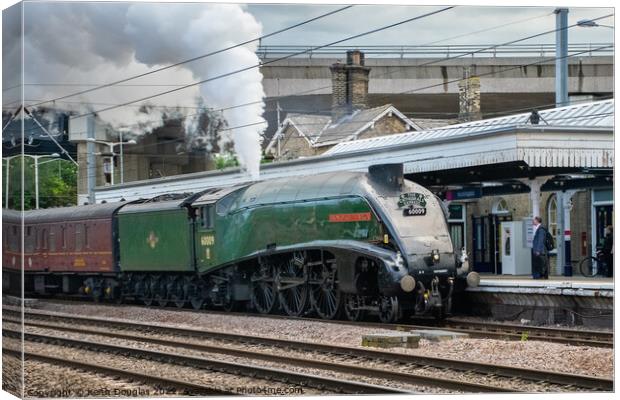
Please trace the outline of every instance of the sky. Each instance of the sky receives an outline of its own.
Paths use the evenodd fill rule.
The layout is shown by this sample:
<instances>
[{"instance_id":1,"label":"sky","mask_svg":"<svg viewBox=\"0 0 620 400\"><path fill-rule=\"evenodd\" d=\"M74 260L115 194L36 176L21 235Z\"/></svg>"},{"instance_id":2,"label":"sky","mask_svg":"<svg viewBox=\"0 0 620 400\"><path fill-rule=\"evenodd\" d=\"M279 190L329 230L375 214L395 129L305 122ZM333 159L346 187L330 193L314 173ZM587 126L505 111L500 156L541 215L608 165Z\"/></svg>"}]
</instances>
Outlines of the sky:
<instances>
[{"instance_id":1,"label":"sky","mask_svg":"<svg viewBox=\"0 0 620 400\"><path fill-rule=\"evenodd\" d=\"M500 7L459 6L447 12L349 42L353 45L421 45L491 27L505 25L503 28L481 33L448 40L439 44L494 44L504 42L555 28L554 7ZM281 45L287 44L304 45L319 45L424 13L441 7L362 5L357 5L352 8L286 34L266 39L264 44ZM262 24L265 32L271 32L312 16L321 14L341 7L336 5L260 5L248 5L248 9ZM569 31L569 43L613 42L613 30L601 27L573 29ZM613 13L612 8L582 8L572 7L569 11L569 25L583 19L590 19ZM532 43L554 43L555 39L552 34L541 38L533 39ZM613 25L613 18L606 18L601 24ZM511 23L529 18L536 18L509 25Z\"/></svg>"},{"instance_id":2,"label":"sky","mask_svg":"<svg viewBox=\"0 0 620 400\"><path fill-rule=\"evenodd\" d=\"M187 15L196 15L211 5L198 3L140 3L140 14L127 12L137 3L30 2L25 4L26 39L24 49L24 58L26 62L26 81L39 82L44 79L78 83L88 75L90 81L104 82L154 68L163 58L134 63L146 45L159 40L170 53L167 62L183 59L175 50L174 43L185 30ZM340 44L353 47L376 45L444 45L453 44L492 45L555 29L554 7L526 7L458 6L451 10ZM283 45L318 46L435 10L442 6L368 5L355 5L351 8L287 32L264 39L262 45ZM284 4L251 4L241 6L257 23L258 29L236 29L233 22L219 21L218 42L225 38L227 30L235 40L251 39L256 33L267 34L339 8L343 5ZM19 36L8 32L15 19L9 16L9 9L3 12L3 52L4 60L3 87L10 87L19 71L14 71L15 62L5 61L18 59ZM589 28L576 27L569 30L569 43L608 43L613 41L613 29L603 27ZM570 7L569 25L583 19L590 19L613 13L613 8L588 8ZM174 74L164 73L158 75L155 81L176 84L191 82L194 77L186 70L177 69ZM194 37L198 43L192 48L200 54L202 48L215 49L219 44L207 37ZM147 16L166 14L169 8L176 9L164 23L164 30L154 26ZM521 43L555 43L554 33ZM70 93L76 89L58 87L53 91L47 87L50 96ZM598 22L613 26L613 17ZM124 91L123 97L134 93L133 89ZM101 68L108 62L112 68Z\"/></svg>"}]
</instances>

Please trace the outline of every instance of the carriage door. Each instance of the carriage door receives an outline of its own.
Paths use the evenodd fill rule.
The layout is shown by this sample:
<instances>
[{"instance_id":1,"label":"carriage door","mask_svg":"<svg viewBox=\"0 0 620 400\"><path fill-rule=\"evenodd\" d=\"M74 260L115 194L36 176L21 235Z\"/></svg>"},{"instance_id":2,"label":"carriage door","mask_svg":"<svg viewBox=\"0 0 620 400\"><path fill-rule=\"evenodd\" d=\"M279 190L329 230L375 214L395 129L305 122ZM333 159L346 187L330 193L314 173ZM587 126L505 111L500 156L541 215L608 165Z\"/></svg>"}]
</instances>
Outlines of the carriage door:
<instances>
[{"instance_id":1,"label":"carriage door","mask_svg":"<svg viewBox=\"0 0 620 400\"><path fill-rule=\"evenodd\" d=\"M199 209L200 214L196 221L198 225L196 238L197 244L196 246L198 250L196 255L198 263L198 265L210 267L215 264L215 256L214 252L215 238L215 203L202 205Z\"/></svg>"}]
</instances>

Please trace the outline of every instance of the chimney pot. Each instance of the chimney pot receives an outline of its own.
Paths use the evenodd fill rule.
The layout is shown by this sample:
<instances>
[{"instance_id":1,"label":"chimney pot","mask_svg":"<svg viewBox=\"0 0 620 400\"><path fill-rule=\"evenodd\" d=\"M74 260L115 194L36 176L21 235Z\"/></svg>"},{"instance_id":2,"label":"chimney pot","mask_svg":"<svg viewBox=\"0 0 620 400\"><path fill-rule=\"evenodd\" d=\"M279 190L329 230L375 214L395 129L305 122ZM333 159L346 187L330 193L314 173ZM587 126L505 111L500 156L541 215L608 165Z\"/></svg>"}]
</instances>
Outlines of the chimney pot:
<instances>
[{"instance_id":1,"label":"chimney pot","mask_svg":"<svg viewBox=\"0 0 620 400\"><path fill-rule=\"evenodd\" d=\"M364 54L364 53L359 50L349 50L351 51L347 51L347 64L350 65L363 66L365 65Z\"/></svg>"},{"instance_id":2,"label":"chimney pot","mask_svg":"<svg viewBox=\"0 0 620 400\"><path fill-rule=\"evenodd\" d=\"M470 74L470 69L466 68L464 72L464 78L458 83L459 91L459 119L462 121L470 121L479 120L482 118L480 101L481 97L480 78L474 74Z\"/></svg>"},{"instance_id":3,"label":"chimney pot","mask_svg":"<svg viewBox=\"0 0 620 400\"><path fill-rule=\"evenodd\" d=\"M335 63L330 68L332 75L332 122L335 122L343 116L347 114L351 114L354 110L363 109L367 107L369 67L365 67L364 53L358 50L347 51L347 64Z\"/></svg>"}]
</instances>

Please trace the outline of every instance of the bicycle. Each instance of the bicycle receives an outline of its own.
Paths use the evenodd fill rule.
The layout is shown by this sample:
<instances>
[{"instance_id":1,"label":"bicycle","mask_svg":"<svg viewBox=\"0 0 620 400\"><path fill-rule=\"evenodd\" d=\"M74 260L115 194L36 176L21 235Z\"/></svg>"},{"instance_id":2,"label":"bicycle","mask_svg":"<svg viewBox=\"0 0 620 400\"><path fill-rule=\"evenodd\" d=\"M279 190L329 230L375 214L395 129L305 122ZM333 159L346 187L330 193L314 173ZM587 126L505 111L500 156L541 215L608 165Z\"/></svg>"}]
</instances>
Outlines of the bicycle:
<instances>
[{"instance_id":1,"label":"bicycle","mask_svg":"<svg viewBox=\"0 0 620 400\"><path fill-rule=\"evenodd\" d=\"M581 273L584 277L593 277L599 274L603 274L605 270L605 264L602 251L597 251L596 256L589 256L582 259L579 263L579 269Z\"/></svg>"}]
</instances>

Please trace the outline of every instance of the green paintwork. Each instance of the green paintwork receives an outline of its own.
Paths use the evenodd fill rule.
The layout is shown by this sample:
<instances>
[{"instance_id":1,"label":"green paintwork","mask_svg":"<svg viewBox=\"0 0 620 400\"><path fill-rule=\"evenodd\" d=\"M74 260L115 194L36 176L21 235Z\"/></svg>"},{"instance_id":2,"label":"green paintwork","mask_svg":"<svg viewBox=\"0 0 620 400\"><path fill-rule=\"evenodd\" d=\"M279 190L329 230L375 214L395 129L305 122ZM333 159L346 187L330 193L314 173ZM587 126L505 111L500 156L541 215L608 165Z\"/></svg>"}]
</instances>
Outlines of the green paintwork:
<instances>
[{"instance_id":1,"label":"green paintwork","mask_svg":"<svg viewBox=\"0 0 620 400\"><path fill-rule=\"evenodd\" d=\"M193 271L190 255L190 225L187 216L187 211L183 208L177 209L126 213L119 213L118 217L120 246L121 271Z\"/></svg>"},{"instance_id":2,"label":"green paintwork","mask_svg":"<svg viewBox=\"0 0 620 400\"><path fill-rule=\"evenodd\" d=\"M216 266L240 259L257 252L264 251L268 245L284 246L318 240L337 240L380 241L383 237L382 227L365 199L357 196L343 196L337 198L300 201L272 204L263 204L252 207L236 209L226 215L216 215L215 230L206 230L196 223L196 242L198 271L204 272ZM361 213L370 213L370 221L330 222L329 218L330 214L358 214Z\"/></svg>"}]
</instances>

